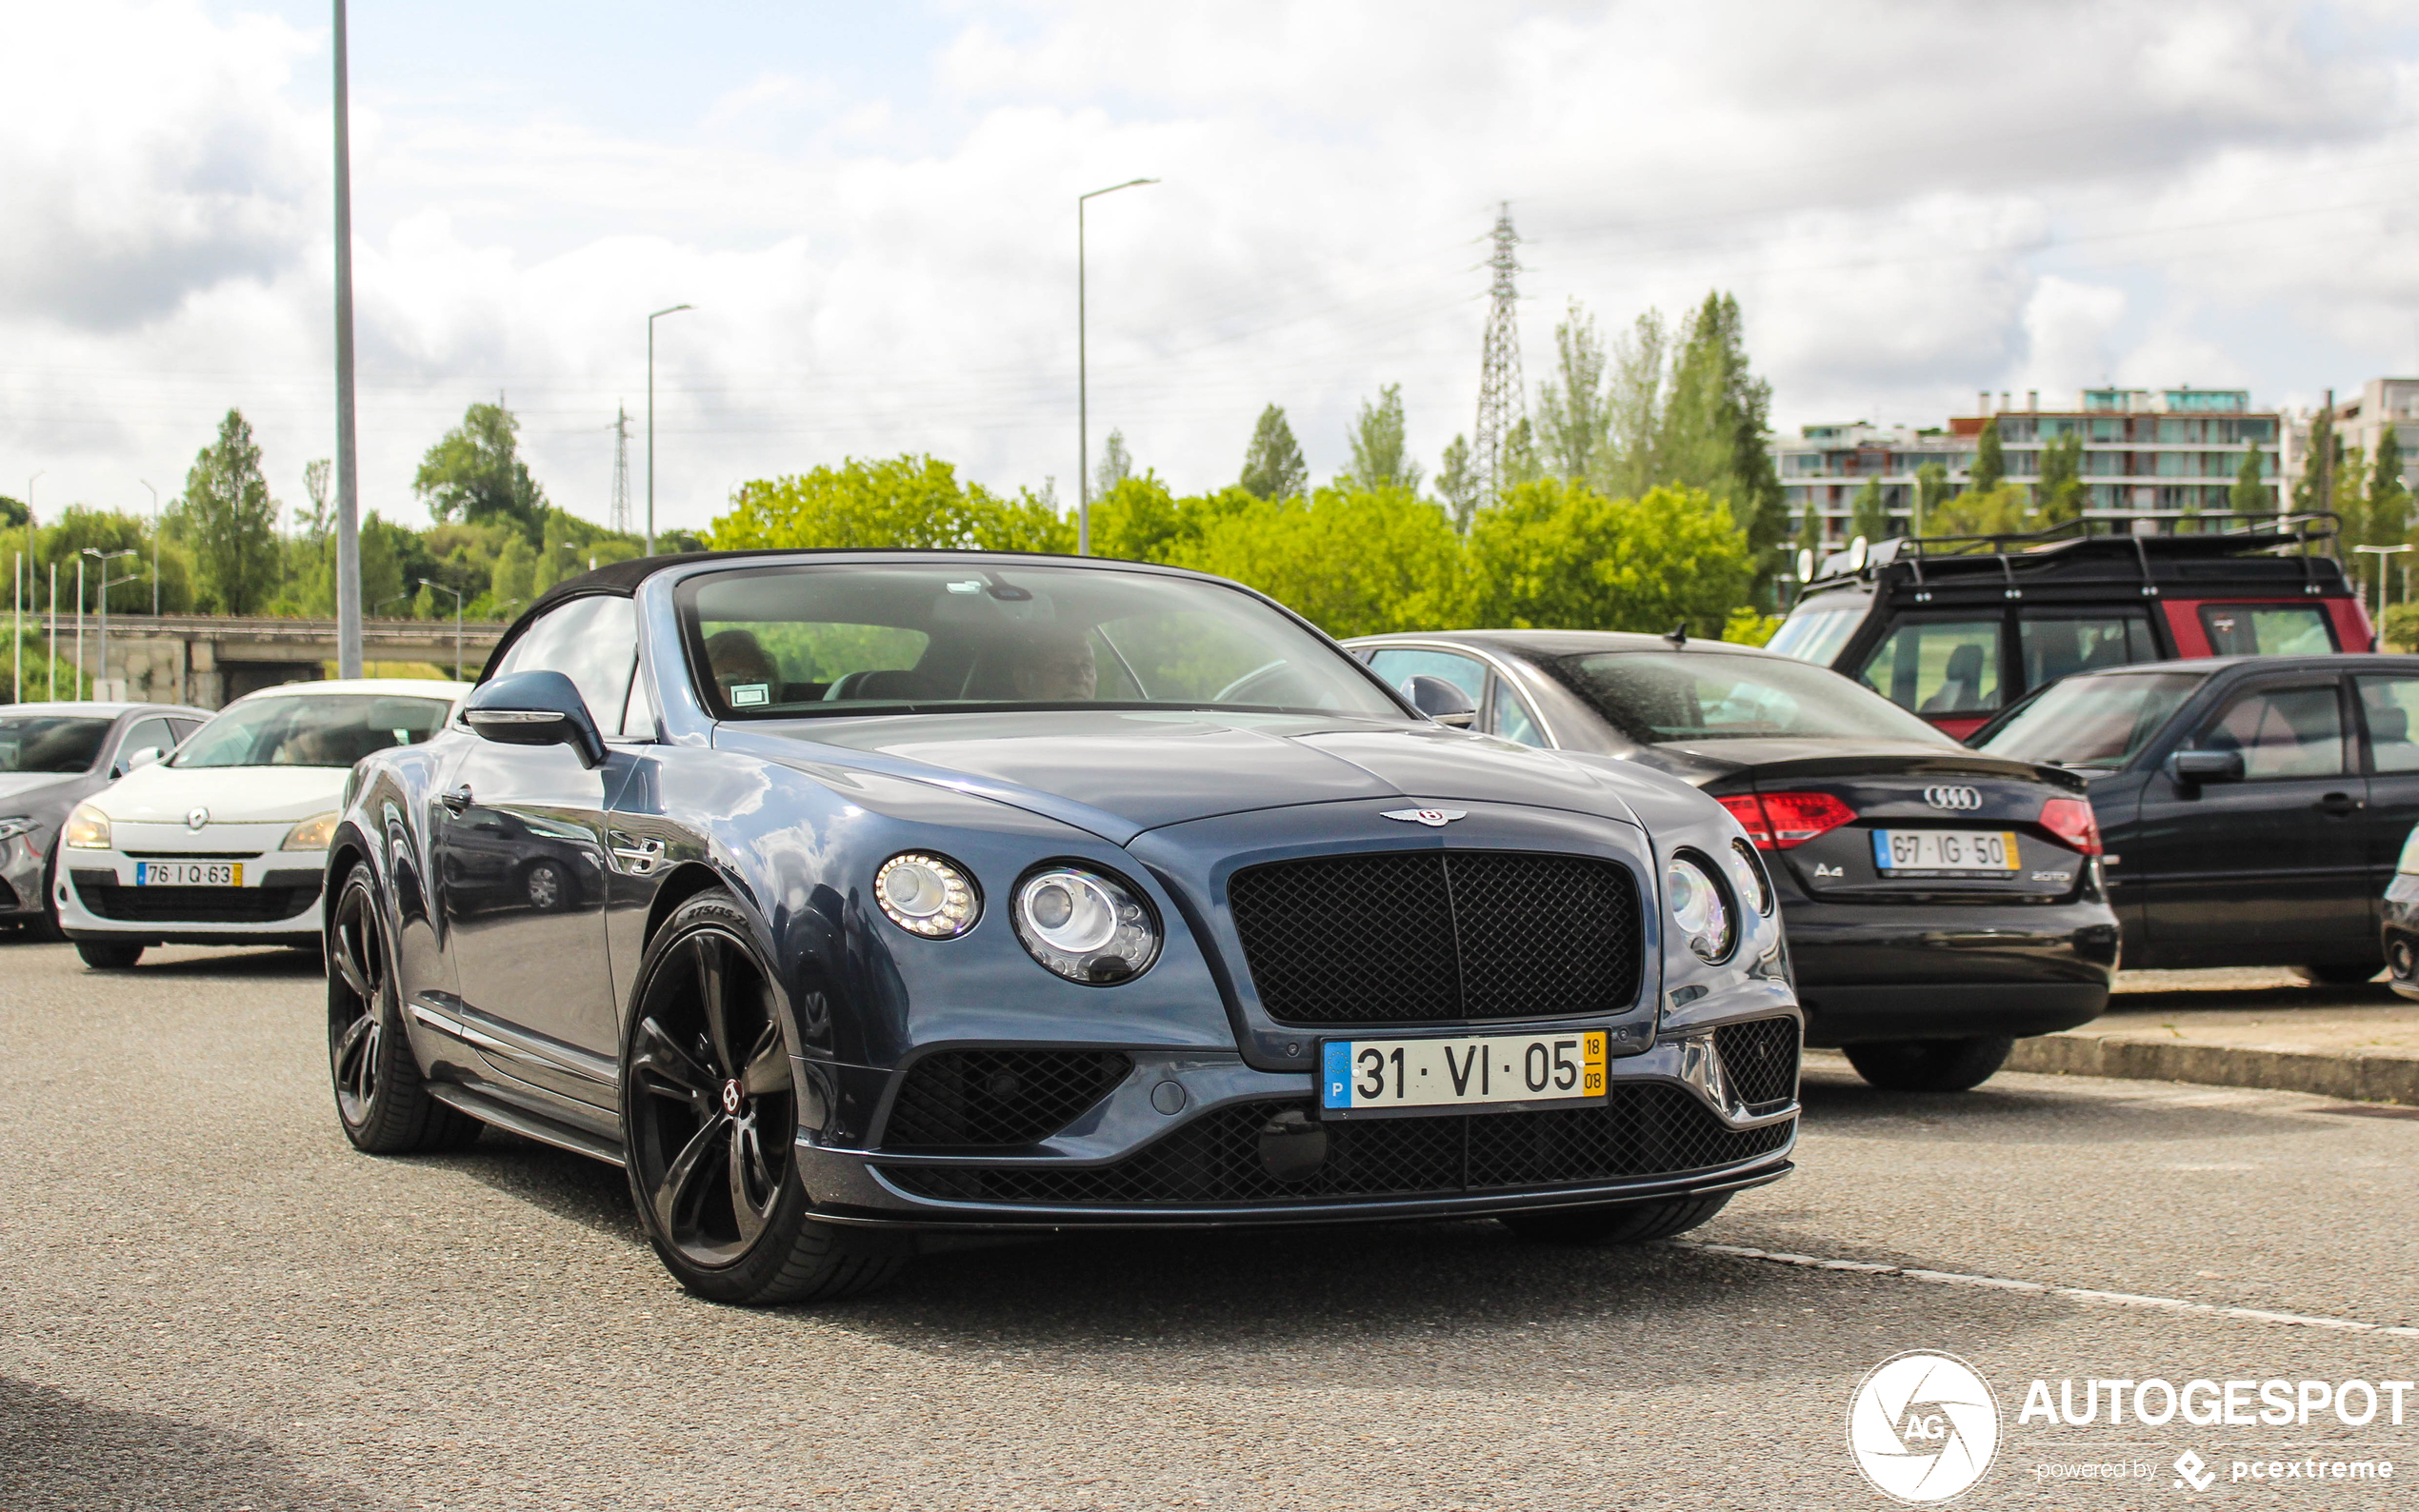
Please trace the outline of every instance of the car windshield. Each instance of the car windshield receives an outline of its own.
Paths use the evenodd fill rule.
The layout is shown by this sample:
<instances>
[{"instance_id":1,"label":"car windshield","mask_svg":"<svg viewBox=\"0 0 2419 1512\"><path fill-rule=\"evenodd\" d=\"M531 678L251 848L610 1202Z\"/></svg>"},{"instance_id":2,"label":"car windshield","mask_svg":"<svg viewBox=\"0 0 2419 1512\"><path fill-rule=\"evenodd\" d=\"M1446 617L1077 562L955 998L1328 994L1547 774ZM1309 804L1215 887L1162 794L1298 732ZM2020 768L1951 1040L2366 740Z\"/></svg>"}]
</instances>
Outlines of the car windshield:
<instances>
[{"instance_id":1,"label":"car windshield","mask_svg":"<svg viewBox=\"0 0 2419 1512\"><path fill-rule=\"evenodd\" d=\"M1644 744L1665 744L1744 738L1798 737L1907 741L1942 746L1957 744L1922 720L1840 674L1795 661L1764 655L1690 652L1598 652L1567 657L1554 664L1556 670L1621 733Z\"/></svg>"},{"instance_id":2,"label":"car windshield","mask_svg":"<svg viewBox=\"0 0 2419 1512\"><path fill-rule=\"evenodd\" d=\"M259 697L230 706L187 742L170 761L178 768L284 766L348 768L370 753L395 746L425 743L442 728L450 707L450 700L370 694L323 694Z\"/></svg>"},{"instance_id":3,"label":"car windshield","mask_svg":"<svg viewBox=\"0 0 2419 1512\"><path fill-rule=\"evenodd\" d=\"M689 580L676 596L707 704L721 718L793 717L992 706L1200 707L1408 718L1358 665L1283 614L1245 592L1212 582L1108 568L960 564L815 565L738 569Z\"/></svg>"},{"instance_id":4,"label":"car windshield","mask_svg":"<svg viewBox=\"0 0 2419 1512\"><path fill-rule=\"evenodd\" d=\"M1769 650L1828 667L1866 615L1868 607L1862 602L1834 607L1807 606L1792 612L1766 646Z\"/></svg>"},{"instance_id":5,"label":"car windshield","mask_svg":"<svg viewBox=\"0 0 2419 1512\"><path fill-rule=\"evenodd\" d=\"M15 715L0 717L0 773L72 774L85 771L94 764L112 721L107 717Z\"/></svg>"},{"instance_id":6,"label":"car windshield","mask_svg":"<svg viewBox=\"0 0 2419 1512\"><path fill-rule=\"evenodd\" d=\"M2199 672L2142 672L2071 677L2048 688L1987 740L1980 748L1991 754L2078 768L2116 769L2126 766L2208 674Z\"/></svg>"}]
</instances>

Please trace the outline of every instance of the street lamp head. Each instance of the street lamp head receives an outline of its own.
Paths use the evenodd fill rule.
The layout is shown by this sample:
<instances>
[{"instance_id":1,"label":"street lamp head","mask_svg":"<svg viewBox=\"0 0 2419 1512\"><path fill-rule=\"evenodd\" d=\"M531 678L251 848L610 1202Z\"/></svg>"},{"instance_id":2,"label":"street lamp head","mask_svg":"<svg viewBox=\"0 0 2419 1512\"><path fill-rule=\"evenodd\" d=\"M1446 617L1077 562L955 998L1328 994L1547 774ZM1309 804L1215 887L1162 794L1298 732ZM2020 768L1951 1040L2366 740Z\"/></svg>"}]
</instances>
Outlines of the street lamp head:
<instances>
[{"instance_id":1,"label":"street lamp head","mask_svg":"<svg viewBox=\"0 0 2419 1512\"><path fill-rule=\"evenodd\" d=\"M684 303L652 312L648 317L650 322L657 318L676 312L693 309L694 306Z\"/></svg>"},{"instance_id":2,"label":"street lamp head","mask_svg":"<svg viewBox=\"0 0 2419 1512\"><path fill-rule=\"evenodd\" d=\"M1098 196L1130 188L1160 183L1158 178L1137 178L1123 183L1079 194L1079 203Z\"/></svg>"}]
</instances>

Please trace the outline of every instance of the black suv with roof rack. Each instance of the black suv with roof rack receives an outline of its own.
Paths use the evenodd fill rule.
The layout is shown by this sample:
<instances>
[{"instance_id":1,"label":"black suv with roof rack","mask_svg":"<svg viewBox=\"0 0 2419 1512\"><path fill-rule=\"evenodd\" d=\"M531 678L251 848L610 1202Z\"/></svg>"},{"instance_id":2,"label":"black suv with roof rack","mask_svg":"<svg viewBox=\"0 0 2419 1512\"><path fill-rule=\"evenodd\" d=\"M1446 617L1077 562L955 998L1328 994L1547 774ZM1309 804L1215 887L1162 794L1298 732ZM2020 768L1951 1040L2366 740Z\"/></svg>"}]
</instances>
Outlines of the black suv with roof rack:
<instances>
[{"instance_id":1,"label":"black suv with roof rack","mask_svg":"<svg viewBox=\"0 0 2419 1512\"><path fill-rule=\"evenodd\" d=\"M2244 654L2304 654L2374 650L2374 634L2353 585L2329 549L2340 527L2332 513L2241 519L2207 516L2200 533L2114 534L2115 521L2089 517L2028 535L1899 538L1833 554L1818 568L1802 553L1807 587L1769 647L1857 679L1961 740L2029 693L2071 673L2135 663Z\"/></svg>"}]
</instances>

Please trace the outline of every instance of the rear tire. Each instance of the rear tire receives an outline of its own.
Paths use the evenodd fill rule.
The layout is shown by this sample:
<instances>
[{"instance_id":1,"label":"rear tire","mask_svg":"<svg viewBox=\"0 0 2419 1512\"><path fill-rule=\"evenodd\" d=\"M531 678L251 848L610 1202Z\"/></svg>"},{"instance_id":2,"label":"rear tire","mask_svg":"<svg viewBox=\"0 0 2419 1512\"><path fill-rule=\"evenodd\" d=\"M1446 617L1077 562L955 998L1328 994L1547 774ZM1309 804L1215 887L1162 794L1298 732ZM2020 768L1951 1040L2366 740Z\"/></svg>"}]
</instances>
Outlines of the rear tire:
<instances>
[{"instance_id":1,"label":"rear tire","mask_svg":"<svg viewBox=\"0 0 2419 1512\"><path fill-rule=\"evenodd\" d=\"M459 1149L478 1140L485 1124L431 1097L402 1022L398 989L385 938L375 876L367 864L356 864L338 895L325 940L331 1079L341 1124L350 1144L368 1153L388 1154Z\"/></svg>"},{"instance_id":2,"label":"rear tire","mask_svg":"<svg viewBox=\"0 0 2419 1512\"><path fill-rule=\"evenodd\" d=\"M623 1053L622 1108L628 1176L642 1225L664 1266L686 1290L708 1301L753 1306L838 1300L890 1281L913 1251L910 1239L828 1224L816 1219L795 1164L796 1106L782 1010L754 947L748 919L729 893L715 887L689 899L662 927L643 965Z\"/></svg>"},{"instance_id":3,"label":"rear tire","mask_svg":"<svg viewBox=\"0 0 2419 1512\"><path fill-rule=\"evenodd\" d=\"M2343 986L2365 985L2385 968L2382 962L2332 962L2304 965L2291 968L2305 985Z\"/></svg>"},{"instance_id":4,"label":"rear tire","mask_svg":"<svg viewBox=\"0 0 2419 1512\"><path fill-rule=\"evenodd\" d=\"M1724 1209L1731 1194L1727 1193L1630 1204L1587 1205L1503 1215L1497 1220L1524 1241L1559 1243L1641 1243L1671 1237L1701 1225Z\"/></svg>"},{"instance_id":5,"label":"rear tire","mask_svg":"<svg viewBox=\"0 0 2419 1512\"><path fill-rule=\"evenodd\" d=\"M76 951L88 968L112 970L132 968L139 961L147 948L143 945L87 940L76 942Z\"/></svg>"},{"instance_id":6,"label":"rear tire","mask_svg":"<svg viewBox=\"0 0 2419 1512\"><path fill-rule=\"evenodd\" d=\"M1853 1044L1844 1047L1844 1054L1864 1081L1880 1089L1909 1092L1962 1092L1988 1080L2004 1065L2015 1043L2011 1037L1981 1037L1969 1039Z\"/></svg>"}]
</instances>

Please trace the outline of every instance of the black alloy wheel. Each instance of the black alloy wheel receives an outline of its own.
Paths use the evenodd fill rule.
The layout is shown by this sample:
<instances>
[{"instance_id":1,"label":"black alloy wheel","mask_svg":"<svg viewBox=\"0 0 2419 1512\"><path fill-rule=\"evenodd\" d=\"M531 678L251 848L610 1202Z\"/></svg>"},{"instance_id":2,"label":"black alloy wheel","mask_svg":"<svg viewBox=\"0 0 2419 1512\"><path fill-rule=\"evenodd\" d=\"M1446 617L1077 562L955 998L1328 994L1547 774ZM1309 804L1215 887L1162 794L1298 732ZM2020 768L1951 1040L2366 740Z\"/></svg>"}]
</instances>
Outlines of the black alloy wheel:
<instances>
[{"instance_id":1,"label":"black alloy wheel","mask_svg":"<svg viewBox=\"0 0 2419 1512\"><path fill-rule=\"evenodd\" d=\"M626 1042L622 1098L628 1170L634 1201L658 1257L686 1289L710 1300L758 1305L846 1296L889 1279L906 1254L897 1242L816 1222L791 1156L796 1125L794 1084L777 1000L750 939L747 919L728 894L714 889L689 901L667 923L651 947Z\"/></svg>"},{"instance_id":2,"label":"black alloy wheel","mask_svg":"<svg viewBox=\"0 0 2419 1512\"><path fill-rule=\"evenodd\" d=\"M1729 1193L1713 1194L1629 1204L1578 1205L1503 1215L1498 1221L1523 1240L1567 1243L1641 1243L1669 1238L1696 1227L1715 1217L1728 1204Z\"/></svg>"},{"instance_id":3,"label":"black alloy wheel","mask_svg":"<svg viewBox=\"0 0 2419 1512\"><path fill-rule=\"evenodd\" d=\"M1843 1053L1863 1079L1878 1089L1910 1092L1965 1092L1997 1073L2014 1048L2012 1037L1978 1037L1955 1040L1862 1043L1843 1046Z\"/></svg>"},{"instance_id":4,"label":"black alloy wheel","mask_svg":"<svg viewBox=\"0 0 2419 1512\"><path fill-rule=\"evenodd\" d=\"M347 1136L356 1147L373 1154L456 1148L477 1140L484 1124L429 1096L419 1063L402 1027L399 1000L385 938L375 876L366 863L354 865L330 917L326 939L330 1062L337 1111Z\"/></svg>"}]
</instances>

